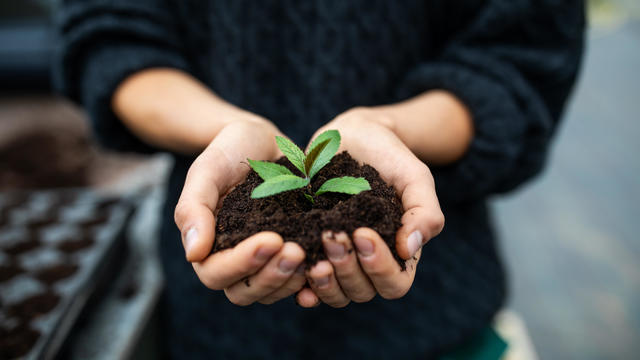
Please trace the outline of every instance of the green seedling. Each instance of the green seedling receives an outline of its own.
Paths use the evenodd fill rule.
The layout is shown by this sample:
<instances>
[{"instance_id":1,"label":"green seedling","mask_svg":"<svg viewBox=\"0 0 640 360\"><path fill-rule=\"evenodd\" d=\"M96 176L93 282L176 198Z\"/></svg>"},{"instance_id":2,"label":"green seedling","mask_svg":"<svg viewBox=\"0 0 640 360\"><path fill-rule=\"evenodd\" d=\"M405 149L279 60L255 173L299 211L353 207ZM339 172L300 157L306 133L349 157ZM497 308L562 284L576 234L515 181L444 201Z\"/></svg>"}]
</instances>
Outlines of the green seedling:
<instances>
[{"instance_id":1,"label":"green seedling","mask_svg":"<svg viewBox=\"0 0 640 360\"><path fill-rule=\"evenodd\" d=\"M263 198L283 192L306 187L309 191L311 180L322 168L328 164L336 153L340 145L341 138L338 130L329 130L319 135L312 143L306 155L297 145L284 137L276 136L276 144L286 157L304 176L297 176L287 168L281 165L265 161L247 159L251 168L265 181L252 191L251 198ZM315 193L305 192L305 197L314 204L316 197L327 192L345 193L354 195L371 189L369 182L363 177L358 178L347 176L326 180Z\"/></svg>"}]
</instances>

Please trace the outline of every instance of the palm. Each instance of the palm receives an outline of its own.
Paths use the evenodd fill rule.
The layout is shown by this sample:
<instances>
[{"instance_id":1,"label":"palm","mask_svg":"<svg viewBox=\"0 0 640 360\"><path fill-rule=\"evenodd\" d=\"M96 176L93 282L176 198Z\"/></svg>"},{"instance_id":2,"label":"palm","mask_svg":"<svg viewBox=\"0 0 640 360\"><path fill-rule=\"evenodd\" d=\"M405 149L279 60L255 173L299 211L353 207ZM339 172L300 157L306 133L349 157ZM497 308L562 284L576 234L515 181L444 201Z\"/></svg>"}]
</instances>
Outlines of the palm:
<instances>
[{"instance_id":1,"label":"palm","mask_svg":"<svg viewBox=\"0 0 640 360\"><path fill-rule=\"evenodd\" d=\"M443 217L439 207L432 176L427 166L415 156L387 126L383 125L384 121L372 118L376 114L366 111L346 112L321 129L317 133L330 129L338 129L342 137L341 150L347 150L353 158L376 168L384 180L395 188L403 204L402 226L398 231L396 237L396 249L399 255L407 261L407 271L402 271L384 242L376 232L368 228L357 229L352 235L342 233L331 237L339 240L322 239L330 261L320 262L308 272L312 289L305 289L298 294L298 299L304 307L313 304L315 297L330 305L338 307L344 306L351 300L359 302L370 300L377 293L386 298L397 298L403 296L411 287L421 252L420 248L426 241L441 231L443 224ZM355 246L359 255L347 254L339 258L332 258L329 249L334 242L348 249ZM372 244L367 253L360 251L363 238ZM323 286L318 286L318 279L329 277L329 282L322 281Z\"/></svg>"},{"instance_id":2,"label":"palm","mask_svg":"<svg viewBox=\"0 0 640 360\"><path fill-rule=\"evenodd\" d=\"M297 244L289 243L285 244L278 234L271 232L261 232L246 239L233 248L220 251L210 255L215 236L215 220L214 213L224 195L245 178L250 168L246 162L246 158L269 160L273 160L280 155L273 141L274 136L280 134L275 127L266 122L238 121L226 126L194 162L189 170L182 193L175 212L176 223L181 230L187 256L201 282L208 287L215 290L223 290L231 302L240 305L247 305L256 301L270 303L291 295L301 288L305 280L303 275L293 272L304 259L305 253ZM253 286L247 287L242 279L248 279Z\"/></svg>"}]
</instances>

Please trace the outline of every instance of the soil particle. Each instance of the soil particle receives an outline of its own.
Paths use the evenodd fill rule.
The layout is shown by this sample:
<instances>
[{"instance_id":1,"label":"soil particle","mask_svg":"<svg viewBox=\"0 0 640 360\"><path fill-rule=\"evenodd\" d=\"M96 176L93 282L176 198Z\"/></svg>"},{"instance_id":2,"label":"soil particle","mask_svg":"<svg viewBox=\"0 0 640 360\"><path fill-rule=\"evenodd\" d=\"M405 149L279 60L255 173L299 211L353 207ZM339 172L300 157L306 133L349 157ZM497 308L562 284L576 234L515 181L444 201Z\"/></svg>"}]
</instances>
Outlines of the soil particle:
<instances>
[{"instance_id":1,"label":"soil particle","mask_svg":"<svg viewBox=\"0 0 640 360\"><path fill-rule=\"evenodd\" d=\"M0 265L0 283L4 282L11 279L15 276L24 272L22 268L18 266L13 264L8 264L10 265Z\"/></svg>"},{"instance_id":2,"label":"soil particle","mask_svg":"<svg viewBox=\"0 0 640 360\"><path fill-rule=\"evenodd\" d=\"M49 226L58 222L58 218L56 213L52 213L32 219L30 219L26 225L30 228L36 230L44 227Z\"/></svg>"},{"instance_id":3,"label":"soil particle","mask_svg":"<svg viewBox=\"0 0 640 360\"><path fill-rule=\"evenodd\" d=\"M93 156L87 139L69 136L64 133L52 133L45 131L34 131L34 132L20 136L5 144L0 145L0 164L3 164L3 170L0 174L0 189L57 188L66 186L77 187L88 185L88 170Z\"/></svg>"},{"instance_id":4,"label":"soil particle","mask_svg":"<svg viewBox=\"0 0 640 360\"><path fill-rule=\"evenodd\" d=\"M11 316L17 317L26 320L31 319L49 312L56 307L60 299L59 296L51 292L46 292L46 293L35 295L28 298L19 303L12 305L7 309L7 313Z\"/></svg>"},{"instance_id":5,"label":"soil particle","mask_svg":"<svg viewBox=\"0 0 640 360\"><path fill-rule=\"evenodd\" d=\"M66 253L73 253L80 250L90 247L94 244L94 240L88 236L83 236L82 238L76 239L72 239L64 241L57 245L58 249Z\"/></svg>"},{"instance_id":6,"label":"soil particle","mask_svg":"<svg viewBox=\"0 0 640 360\"><path fill-rule=\"evenodd\" d=\"M85 228L90 228L104 223L108 220L109 216L107 212L103 211L91 218L80 221L78 224Z\"/></svg>"},{"instance_id":7,"label":"soil particle","mask_svg":"<svg viewBox=\"0 0 640 360\"><path fill-rule=\"evenodd\" d=\"M227 195L218 214L216 229L216 241L212 252L232 247L244 239L261 231L273 231L279 233L285 241L295 241L306 251L306 264L311 265L326 258L321 238L323 231L331 231L335 233L343 231L350 235L359 227L369 227L376 231L387 244L403 270L406 264L397 254L395 247L395 235L401 225L402 205L393 188L385 183L374 168L368 165L360 165L346 152L341 152L312 179L311 191L315 192L327 179L344 176L364 177L369 181L372 190L353 195L326 193L317 197L314 205L303 196L308 189L299 189L260 199L250 199L251 191L263 181L253 170L249 173L246 180ZM283 156L276 162L287 167L295 173L300 174Z\"/></svg>"},{"instance_id":8,"label":"soil particle","mask_svg":"<svg viewBox=\"0 0 640 360\"><path fill-rule=\"evenodd\" d=\"M6 254L14 256L21 254L39 247L41 243L37 237L37 235L32 232L30 232L27 238L23 241L21 241L6 247L3 250Z\"/></svg>"},{"instance_id":9,"label":"soil particle","mask_svg":"<svg viewBox=\"0 0 640 360\"><path fill-rule=\"evenodd\" d=\"M69 277L73 275L78 269L78 265L74 264L58 264L41 269L36 272L35 277L45 284L51 285L61 280Z\"/></svg>"},{"instance_id":10,"label":"soil particle","mask_svg":"<svg viewBox=\"0 0 640 360\"><path fill-rule=\"evenodd\" d=\"M7 329L3 327L0 327L0 359L12 359L20 357L28 353L30 349L34 346L40 335L38 331L31 328L27 325L19 325L11 329Z\"/></svg>"}]
</instances>

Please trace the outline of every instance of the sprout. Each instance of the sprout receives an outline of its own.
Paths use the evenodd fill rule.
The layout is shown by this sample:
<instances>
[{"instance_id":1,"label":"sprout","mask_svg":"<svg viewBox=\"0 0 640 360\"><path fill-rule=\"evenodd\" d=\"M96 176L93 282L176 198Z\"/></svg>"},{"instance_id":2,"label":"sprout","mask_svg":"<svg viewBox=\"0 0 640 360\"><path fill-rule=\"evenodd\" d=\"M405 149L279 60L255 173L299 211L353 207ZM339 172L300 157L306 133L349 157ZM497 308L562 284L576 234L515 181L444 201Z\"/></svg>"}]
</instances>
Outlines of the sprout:
<instances>
[{"instance_id":1,"label":"sprout","mask_svg":"<svg viewBox=\"0 0 640 360\"><path fill-rule=\"evenodd\" d=\"M261 198L271 196L283 192L306 187L310 184L311 180L322 168L328 164L336 153L340 145L341 138L338 130L329 130L319 135L312 143L306 155L302 150L287 138L276 136L276 144L292 164L302 173L304 177L297 176L284 166L270 162L247 159L251 168L265 181L252 191L251 198ZM358 178L347 176L326 180L314 194L304 193L306 198L314 204L314 197L327 192L334 192L354 195L371 189L369 182L363 177Z\"/></svg>"}]
</instances>

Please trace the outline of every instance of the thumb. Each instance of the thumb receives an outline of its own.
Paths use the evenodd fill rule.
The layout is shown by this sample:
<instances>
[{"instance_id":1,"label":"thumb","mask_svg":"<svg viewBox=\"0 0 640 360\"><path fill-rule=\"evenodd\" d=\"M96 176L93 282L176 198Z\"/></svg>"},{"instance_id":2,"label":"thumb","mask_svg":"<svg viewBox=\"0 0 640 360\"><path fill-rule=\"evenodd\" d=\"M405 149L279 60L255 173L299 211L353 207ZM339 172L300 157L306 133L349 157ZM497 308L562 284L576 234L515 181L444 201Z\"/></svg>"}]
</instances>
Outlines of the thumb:
<instances>
[{"instance_id":1,"label":"thumb","mask_svg":"<svg viewBox=\"0 0 640 360\"><path fill-rule=\"evenodd\" d=\"M412 258L423 245L441 232L444 226L444 216L439 205L434 186L433 179L429 171L424 169L413 172L409 175L411 179L401 191L401 197L403 206L405 211L402 217L402 226L398 231L396 235L396 249L400 257L406 260Z\"/></svg>"},{"instance_id":2,"label":"thumb","mask_svg":"<svg viewBox=\"0 0 640 360\"><path fill-rule=\"evenodd\" d=\"M212 211L207 207L196 202L181 199L176 207L175 216L175 220L181 233L181 237L187 261L192 262L198 262L204 260L210 253L213 246L215 235L215 220Z\"/></svg>"},{"instance_id":3,"label":"thumb","mask_svg":"<svg viewBox=\"0 0 640 360\"><path fill-rule=\"evenodd\" d=\"M220 175L229 173L224 169L224 163L217 159L214 149L209 147L193 163L188 172L182 192L174 213L175 222L181 232L181 236L187 260L191 262L201 261L209 255L213 245L215 234L215 221L213 213L216 208L219 198L219 192L225 189L226 180Z\"/></svg>"}]
</instances>

